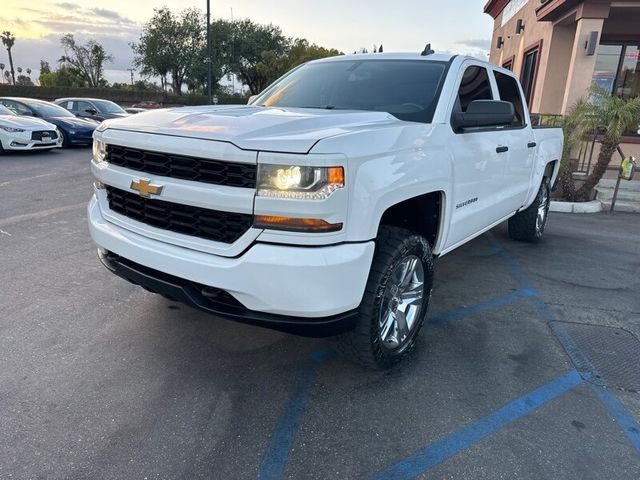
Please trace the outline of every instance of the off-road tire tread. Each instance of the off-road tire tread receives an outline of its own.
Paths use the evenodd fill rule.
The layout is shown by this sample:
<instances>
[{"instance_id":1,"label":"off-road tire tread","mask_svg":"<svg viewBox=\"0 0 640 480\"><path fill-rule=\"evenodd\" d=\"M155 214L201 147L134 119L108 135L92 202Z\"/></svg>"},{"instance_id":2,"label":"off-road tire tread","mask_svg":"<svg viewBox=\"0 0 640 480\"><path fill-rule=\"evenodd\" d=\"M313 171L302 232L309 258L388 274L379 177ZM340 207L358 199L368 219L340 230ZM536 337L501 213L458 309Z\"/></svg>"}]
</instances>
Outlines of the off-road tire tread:
<instances>
[{"instance_id":1,"label":"off-road tire tread","mask_svg":"<svg viewBox=\"0 0 640 480\"><path fill-rule=\"evenodd\" d=\"M336 337L336 349L340 354L365 367L378 370L390 368L399 363L413 351L427 312L428 303L431 292L434 265L430 247L427 240L414 232L400 227L381 226L376 242L376 249L362 301L358 309L360 315L356 327L352 330ZM375 299L380 287L380 282L393 266L394 259L415 242L421 242L426 253L424 260L425 276L425 293L426 299L420 320L413 333L409 344L400 354L390 357L384 354L380 345L376 349L372 343L374 325L370 322L374 315L377 319Z\"/></svg>"},{"instance_id":2,"label":"off-road tire tread","mask_svg":"<svg viewBox=\"0 0 640 480\"><path fill-rule=\"evenodd\" d=\"M536 231L537 212L542 198L543 188L547 188L547 197L549 202L549 179L545 176L542 181L534 202L526 209L517 213L508 220L508 232L510 237L515 240L532 243L536 243L540 241L543 235L537 236ZM548 218L548 214L545 219L545 223ZM544 225L543 232L544 234Z\"/></svg>"}]
</instances>

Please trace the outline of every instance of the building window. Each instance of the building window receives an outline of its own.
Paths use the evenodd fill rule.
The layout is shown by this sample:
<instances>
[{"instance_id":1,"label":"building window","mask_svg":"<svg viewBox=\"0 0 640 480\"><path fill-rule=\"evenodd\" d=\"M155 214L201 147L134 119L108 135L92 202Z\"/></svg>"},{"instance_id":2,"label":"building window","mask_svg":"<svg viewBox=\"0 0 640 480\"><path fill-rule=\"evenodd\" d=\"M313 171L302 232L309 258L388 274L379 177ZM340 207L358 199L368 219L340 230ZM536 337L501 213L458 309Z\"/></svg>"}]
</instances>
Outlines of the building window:
<instances>
[{"instance_id":1,"label":"building window","mask_svg":"<svg viewBox=\"0 0 640 480\"><path fill-rule=\"evenodd\" d=\"M502 67L508 70L513 71L514 57L515 56L512 56L502 63Z\"/></svg>"},{"instance_id":2,"label":"building window","mask_svg":"<svg viewBox=\"0 0 640 480\"><path fill-rule=\"evenodd\" d=\"M540 58L541 40L539 43L525 50L521 72L521 83L528 106L531 107L533 98L537 73Z\"/></svg>"},{"instance_id":3,"label":"building window","mask_svg":"<svg viewBox=\"0 0 640 480\"><path fill-rule=\"evenodd\" d=\"M627 98L640 96L640 45L629 45L614 44L610 45L599 45L593 77L593 84L611 94L614 94L622 98Z\"/></svg>"}]
</instances>

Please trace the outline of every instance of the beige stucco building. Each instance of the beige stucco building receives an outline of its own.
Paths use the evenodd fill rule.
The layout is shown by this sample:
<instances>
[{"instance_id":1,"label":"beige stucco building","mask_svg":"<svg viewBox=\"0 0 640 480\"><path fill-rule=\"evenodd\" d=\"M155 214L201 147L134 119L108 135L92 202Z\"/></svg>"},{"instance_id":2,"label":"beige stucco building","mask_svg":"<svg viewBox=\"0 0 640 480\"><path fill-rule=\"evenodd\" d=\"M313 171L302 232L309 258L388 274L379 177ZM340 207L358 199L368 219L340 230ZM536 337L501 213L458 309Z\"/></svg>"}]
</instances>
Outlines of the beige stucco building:
<instances>
[{"instance_id":1,"label":"beige stucco building","mask_svg":"<svg viewBox=\"0 0 640 480\"><path fill-rule=\"evenodd\" d=\"M520 78L532 112L547 114L564 114L578 98L583 97L593 82L611 93L625 97L640 95L640 1L575 0L489 0L483 10L494 18L493 36L490 57L491 62L512 69Z\"/></svg>"}]
</instances>

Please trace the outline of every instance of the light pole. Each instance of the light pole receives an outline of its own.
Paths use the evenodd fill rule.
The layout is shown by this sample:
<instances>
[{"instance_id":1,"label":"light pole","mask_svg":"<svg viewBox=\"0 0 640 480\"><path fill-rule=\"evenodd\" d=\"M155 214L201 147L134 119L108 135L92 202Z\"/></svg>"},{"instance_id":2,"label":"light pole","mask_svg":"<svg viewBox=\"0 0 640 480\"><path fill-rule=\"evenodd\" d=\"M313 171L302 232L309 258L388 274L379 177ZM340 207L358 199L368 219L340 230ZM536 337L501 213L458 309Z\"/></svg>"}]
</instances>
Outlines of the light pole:
<instances>
[{"instance_id":1,"label":"light pole","mask_svg":"<svg viewBox=\"0 0 640 480\"><path fill-rule=\"evenodd\" d=\"M131 71L130 72L131 84L133 90L134 87L134 75L135 69L131 68L127 70Z\"/></svg>"},{"instance_id":2,"label":"light pole","mask_svg":"<svg viewBox=\"0 0 640 480\"><path fill-rule=\"evenodd\" d=\"M1 74L0 81L2 83L4 83L4 73L5 65L4 63L0 63L0 70Z\"/></svg>"},{"instance_id":3,"label":"light pole","mask_svg":"<svg viewBox=\"0 0 640 480\"><path fill-rule=\"evenodd\" d=\"M207 0L207 32L206 30L207 38L207 90L208 104L211 105L212 103L212 70L211 37L210 12L210 0Z\"/></svg>"}]
</instances>

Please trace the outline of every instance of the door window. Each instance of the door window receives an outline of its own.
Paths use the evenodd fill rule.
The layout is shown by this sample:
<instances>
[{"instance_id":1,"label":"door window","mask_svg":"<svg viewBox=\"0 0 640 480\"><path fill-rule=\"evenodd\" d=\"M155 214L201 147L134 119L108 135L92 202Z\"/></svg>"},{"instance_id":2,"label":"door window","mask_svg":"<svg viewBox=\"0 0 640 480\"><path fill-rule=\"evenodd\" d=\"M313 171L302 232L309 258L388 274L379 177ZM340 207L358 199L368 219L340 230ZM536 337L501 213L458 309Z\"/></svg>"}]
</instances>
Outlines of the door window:
<instances>
[{"instance_id":1,"label":"door window","mask_svg":"<svg viewBox=\"0 0 640 480\"><path fill-rule=\"evenodd\" d=\"M494 72L499 94L501 100L512 103L514 107L515 115L512 126L517 127L523 126L525 123L524 107L516 79L506 74L496 71Z\"/></svg>"},{"instance_id":2,"label":"door window","mask_svg":"<svg viewBox=\"0 0 640 480\"><path fill-rule=\"evenodd\" d=\"M83 101L78 101L77 104L76 111L77 111L82 114L88 114L90 113L86 111L89 109L93 109L92 105L90 103Z\"/></svg>"},{"instance_id":3,"label":"door window","mask_svg":"<svg viewBox=\"0 0 640 480\"><path fill-rule=\"evenodd\" d=\"M493 96L486 67L474 66L468 66L463 75L459 89L455 109L465 113L470 103L475 100L492 100Z\"/></svg>"}]
</instances>

